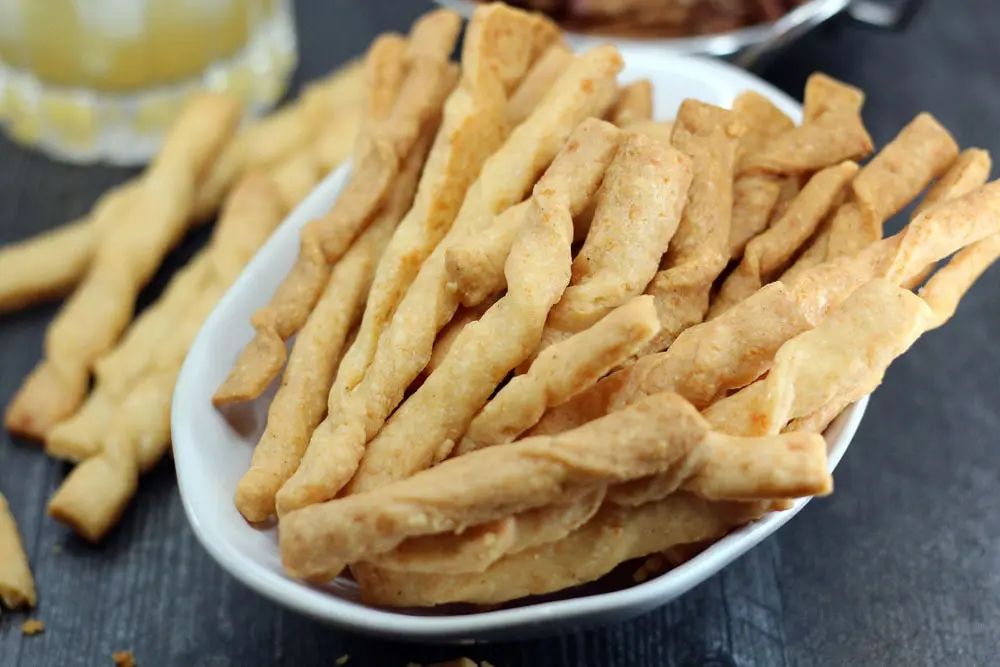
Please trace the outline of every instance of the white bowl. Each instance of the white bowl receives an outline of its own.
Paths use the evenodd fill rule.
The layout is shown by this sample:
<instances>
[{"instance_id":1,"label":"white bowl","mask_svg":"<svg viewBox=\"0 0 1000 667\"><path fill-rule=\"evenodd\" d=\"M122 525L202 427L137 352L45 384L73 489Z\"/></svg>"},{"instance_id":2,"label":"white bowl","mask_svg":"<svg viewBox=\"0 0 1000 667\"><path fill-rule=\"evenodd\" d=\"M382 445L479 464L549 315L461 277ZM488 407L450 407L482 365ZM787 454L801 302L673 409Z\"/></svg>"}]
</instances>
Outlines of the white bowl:
<instances>
[{"instance_id":1,"label":"white bowl","mask_svg":"<svg viewBox=\"0 0 1000 667\"><path fill-rule=\"evenodd\" d=\"M629 585L613 577L579 590L494 611L475 612L459 606L409 612L377 609L362 605L354 583L342 579L320 588L286 576L281 567L275 529L250 526L237 511L232 500L238 479L249 466L252 450L262 430L273 391L225 417L211 405L211 395L226 376L239 351L254 335L249 322L251 313L266 303L293 263L298 249L300 227L330 209L347 179L348 167L343 167L323 181L285 221L219 303L192 346L177 383L172 410L173 445L181 495L188 518L199 540L220 564L242 582L280 604L344 628L372 634L427 641L470 641L546 633L627 618L667 603L713 575L790 520L808 501L800 500L788 511L772 514L733 533L687 563L659 577L639 585ZM765 95L793 117L800 117L802 108L789 97L755 77L724 63L682 56L651 56L625 50L624 81L647 77L654 81L656 117L672 118L682 99L689 97L728 107L738 93L751 88ZM866 400L849 408L827 431L832 470L847 449L864 412Z\"/></svg>"}]
</instances>

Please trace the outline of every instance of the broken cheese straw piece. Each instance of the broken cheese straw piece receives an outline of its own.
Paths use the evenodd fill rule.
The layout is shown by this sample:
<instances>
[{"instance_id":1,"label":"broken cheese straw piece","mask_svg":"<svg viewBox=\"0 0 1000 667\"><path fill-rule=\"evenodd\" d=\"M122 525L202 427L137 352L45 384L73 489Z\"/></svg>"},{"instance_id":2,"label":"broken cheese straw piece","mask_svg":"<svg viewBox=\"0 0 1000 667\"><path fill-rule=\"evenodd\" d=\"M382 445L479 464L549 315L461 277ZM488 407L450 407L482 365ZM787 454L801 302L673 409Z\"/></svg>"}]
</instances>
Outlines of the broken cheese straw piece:
<instances>
[{"instance_id":1,"label":"broken cheese straw piece","mask_svg":"<svg viewBox=\"0 0 1000 667\"><path fill-rule=\"evenodd\" d=\"M474 418L454 453L460 455L482 448L512 441L538 422L547 409L564 403L576 395L592 387L598 380L630 357L659 330L659 323L651 296L640 296L618 308L590 327L546 349L532 364L527 373L514 378L492 398Z\"/></svg>"},{"instance_id":2,"label":"broken cheese straw piece","mask_svg":"<svg viewBox=\"0 0 1000 667\"><path fill-rule=\"evenodd\" d=\"M625 136L597 194L595 214L583 246L573 261L572 281L562 298L549 315L538 351L589 327L615 308L643 292L656 273L661 260L678 228L692 182L692 162L684 153L642 135L630 134Z\"/></svg>"},{"instance_id":3,"label":"broken cheese straw piece","mask_svg":"<svg viewBox=\"0 0 1000 667\"><path fill-rule=\"evenodd\" d=\"M518 236L506 265L507 293L477 321L466 326L441 364L398 409L368 445L347 493L357 493L408 477L446 458L473 418L510 371L531 354L538 345L549 311L562 295L570 279L572 220L568 207L569 195L567 190L533 194L527 213L528 219Z\"/></svg>"},{"instance_id":4,"label":"broken cheese straw piece","mask_svg":"<svg viewBox=\"0 0 1000 667\"><path fill-rule=\"evenodd\" d=\"M738 141L743 129L731 112L690 99L683 102L674 126L672 141L675 147L692 159L692 180L680 222L658 272L646 288L646 293L654 296L662 330L646 348L645 352L655 352L667 348L681 331L702 321L708 310L711 285L729 261L729 235L732 210L732 190Z\"/></svg>"},{"instance_id":5,"label":"broken cheese straw piece","mask_svg":"<svg viewBox=\"0 0 1000 667\"><path fill-rule=\"evenodd\" d=\"M214 277L211 261L206 251L203 251L172 279L161 297L135 320L115 348L95 362L95 386L80 409L67 420L57 423L45 436L45 451L52 457L78 462L99 453L103 435L120 402L144 372L163 341L170 336L172 329L189 305Z\"/></svg>"},{"instance_id":6,"label":"broken cheese straw piece","mask_svg":"<svg viewBox=\"0 0 1000 667\"><path fill-rule=\"evenodd\" d=\"M455 243L447 249L445 261L447 275L462 303L468 307L481 304L491 296L503 290L505 285L504 266L516 237L525 220L524 209L529 203L525 203L512 207L496 218L492 224L478 233ZM557 190L570 193L569 210L576 219L591 202L618 150L622 135L612 124L594 119L585 119L575 130L533 189L538 192Z\"/></svg>"},{"instance_id":7,"label":"broken cheese straw piece","mask_svg":"<svg viewBox=\"0 0 1000 667\"><path fill-rule=\"evenodd\" d=\"M865 94L859 89L821 73L814 73L807 79L804 97L804 122L811 122L817 119L827 112L832 110L841 113L860 114L865 100Z\"/></svg>"},{"instance_id":8,"label":"broken cheese straw piece","mask_svg":"<svg viewBox=\"0 0 1000 667\"><path fill-rule=\"evenodd\" d=\"M421 169L436 128L432 125L407 157L383 210L333 269L328 285L295 342L278 391L270 404L265 429L255 449L249 469L238 482L235 497L236 507L249 522L263 521L274 513L274 497L280 487L296 469L313 430L325 414L327 396L349 333L359 320L377 263L399 221L411 205Z\"/></svg>"},{"instance_id":9,"label":"broken cheese straw piece","mask_svg":"<svg viewBox=\"0 0 1000 667\"><path fill-rule=\"evenodd\" d=\"M299 253L295 263L267 305L255 312L250 320L256 331L255 338L245 347L226 380L212 398L216 405L250 400L260 395L278 373L286 358L285 341L303 325L328 280L331 267L347 250L358 234L369 224L384 200L404 158L418 139L420 128L439 111L455 80L447 61L459 28L458 15L443 10L424 15L413 27L406 54L408 71L388 117L371 121L359 137L355 163L350 180L328 214L303 226ZM368 59L368 67L377 64Z\"/></svg>"},{"instance_id":10,"label":"broken cheese straw piece","mask_svg":"<svg viewBox=\"0 0 1000 667\"><path fill-rule=\"evenodd\" d=\"M792 420L810 414L819 409L847 388L865 379L874 371L883 371L893 360L909 348L926 327L931 317L930 309L919 297L882 279L876 279L859 288L815 329L801 334L784 345L778 352L767 377L712 405L703 413L713 428L736 435L757 436L778 433Z\"/></svg>"},{"instance_id":11,"label":"broken cheese straw piece","mask_svg":"<svg viewBox=\"0 0 1000 667\"><path fill-rule=\"evenodd\" d=\"M161 343L147 369L120 403L103 436L101 452L78 465L69 475L49 503L49 513L88 539L97 542L115 524L137 488L139 472L148 470L161 458L170 442L170 403L177 377L186 354L202 324L226 289L237 277L246 262L280 223L284 214L278 194L267 178L259 174L250 174L236 187L225 205L208 251L215 275L172 326L169 338Z\"/></svg>"},{"instance_id":12,"label":"broken cheese straw piece","mask_svg":"<svg viewBox=\"0 0 1000 667\"><path fill-rule=\"evenodd\" d=\"M483 571L506 555L513 554L562 539L591 519L600 508L605 496L605 488L599 487L569 494L563 501L471 528L460 534L449 533L406 539L395 549L369 560L370 565L402 572L437 573L443 575Z\"/></svg>"},{"instance_id":13,"label":"broken cheese straw piece","mask_svg":"<svg viewBox=\"0 0 1000 667\"><path fill-rule=\"evenodd\" d=\"M653 106L653 90L651 81L646 79L633 82L622 88L614 105L607 116L607 120L618 127L625 128L635 124L652 120Z\"/></svg>"},{"instance_id":14,"label":"broken cheese straw piece","mask_svg":"<svg viewBox=\"0 0 1000 667\"><path fill-rule=\"evenodd\" d=\"M733 186L733 208L729 238L731 259L739 259L747 242L766 228L781 191L782 178L765 174L749 173L737 177ZM738 164L746 156L754 153L771 139L795 127L794 122L763 95L749 90L738 96L733 105L733 110L746 129L739 143L737 172L742 172Z\"/></svg>"},{"instance_id":15,"label":"broken cheese straw piece","mask_svg":"<svg viewBox=\"0 0 1000 667\"><path fill-rule=\"evenodd\" d=\"M461 79L444 105L442 124L424 168L413 206L400 224L378 266L356 339L341 362L328 403L335 406L361 381L375 354L378 341L423 263L452 226L469 186L477 179L485 162L506 140L504 82L498 77L497 62L517 59L510 51L531 51L534 21L528 14L497 5L476 9L467 29L463 46ZM488 37L511 22L510 11L519 19L519 24L509 31L509 39L499 40Z\"/></svg>"},{"instance_id":16,"label":"broken cheese straw piece","mask_svg":"<svg viewBox=\"0 0 1000 667\"><path fill-rule=\"evenodd\" d=\"M826 216L837 204L845 188L858 171L857 163L845 162L839 165L825 169L812 177L789 207L786 213L765 232L750 241L739 265L724 281L709 310L708 319L713 319L756 292L764 284L774 278L776 272L781 270L808 239Z\"/></svg>"},{"instance_id":17,"label":"broken cheese straw piece","mask_svg":"<svg viewBox=\"0 0 1000 667\"><path fill-rule=\"evenodd\" d=\"M717 318L692 327L683 332L665 352L641 357L632 365L614 373L566 403L547 412L528 435L551 435L572 429L617 410L622 409L643 398L664 391L675 392L702 410L728 391L746 386L767 370L781 345L811 327L791 292L782 283L771 283Z\"/></svg>"},{"instance_id":18,"label":"broken cheese straw piece","mask_svg":"<svg viewBox=\"0 0 1000 667\"><path fill-rule=\"evenodd\" d=\"M514 127L527 119L532 111L544 97L573 60L573 53L562 42L556 42L547 49L530 68L520 83L511 95L507 104L506 117L509 126Z\"/></svg>"},{"instance_id":19,"label":"broken cheese straw piece","mask_svg":"<svg viewBox=\"0 0 1000 667\"><path fill-rule=\"evenodd\" d=\"M10 610L23 606L34 607L37 602L34 582L20 536L17 525L5 497L0 493L0 602Z\"/></svg>"},{"instance_id":20,"label":"broken cheese straw piece","mask_svg":"<svg viewBox=\"0 0 1000 667\"><path fill-rule=\"evenodd\" d=\"M280 540L283 563L291 574L310 578L334 575L345 565L392 550L406 538L452 532L560 501L569 491L633 480L673 470L679 487L698 475L703 465L702 451L723 451L731 436L710 432L704 420L690 404L674 394L662 393L560 436L531 438L500 447L492 447L448 460L412 477L380 488L300 509L283 516ZM800 434L796 441L812 449L825 460L825 445L819 435ZM785 447L788 435L756 442L761 451Z\"/></svg>"},{"instance_id":21,"label":"broken cheese straw piece","mask_svg":"<svg viewBox=\"0 0 1000 667\"><path fill-rule=\"evenodd\" d=\"M882 238L883 223L917 197L930 181L944 172L954 161L958 153L958 148L951 136L930 114L922 113L915 118L858 173L852 185L853 196L843 205L797 261L785 274L789 282L808 268L843 255L852 255Z\"/></svg>"},{"instance_id":22,"label":"broken cheese straw piece","mask_svg":"<svg viewBox=\"0 0 1000 667\"><path fill-rule=\"evenodd\" d=\"M504 557L484 572L440 575L435 573L407 572L404 577L390 570L376 569L360 588L365 603L396 607L430 606L460 601L481 604L492 604L565 589L600 578L622 562L664 550L670 546L721 537L733 527L754 519L767 511L767 503L711 502L687 493L678 493L660 501L634 508L607 504L586 524L563 539Z\"/></svg>"},{"instance_id":23,"label":"broken cheese straw piece","mask_svg":"<svg viewBox=\"0 0 1000 667\"><path fill-rule=\"evenodd\" d=\"M198 180L238 121L240 107L231 99L222 95L204 94L193 98L168 134L160 153L143 178L140 189L127 205L126 220L115 226L115 231L104 238L84 281L62 308L47 330L44 361L34 369L8 407L5 424L11 432L41 440L54 424L69 416L84 400L89 382L91 365L113 346L133 316L136 296L154 274L166 254L180 239L187 227Z\"/></svg>"},{"instance_id":24,"label":"broken cheese straw piece","mask_svg":"<svg viewBox=\"0 0 1000 667\"><path fill-rule=\"evenodd\" d=\"M451 244L486 228L496 215L522 200L580 121L605 111L615 91L615 76L622 66L621 56L614 47L601 47L578 57L528 120L517 127L502 147L487 160L477 181L470 187L454 224L422 266L378 343L377 350L361 382L344 396L336 395L336 383L328 407L328 418L317 427L299 469L278 494L278 512L332 498L353 475L363 453L365 442L376 434L430 358L437 332L450 320L459 304L457 296L448 287L444 256Z\"/></svg>"}]
</instances>

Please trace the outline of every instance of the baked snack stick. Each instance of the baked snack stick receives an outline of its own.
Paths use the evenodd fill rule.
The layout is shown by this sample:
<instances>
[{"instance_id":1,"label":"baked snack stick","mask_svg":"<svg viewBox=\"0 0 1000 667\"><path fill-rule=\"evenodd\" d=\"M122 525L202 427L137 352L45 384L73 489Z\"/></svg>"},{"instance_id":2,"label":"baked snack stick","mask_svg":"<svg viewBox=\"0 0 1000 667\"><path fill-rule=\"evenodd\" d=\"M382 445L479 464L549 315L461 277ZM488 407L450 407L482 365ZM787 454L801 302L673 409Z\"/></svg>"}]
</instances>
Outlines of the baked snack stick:
<instances>
[{"instance_id":1,"label":"baked snack stick","mask_svg":"<svg viewBox=\"0 0 1000 667\"><path fill-rule=\"evenodd\" d=\"M780 281L768 285L717 318L694 326L684 331L666 351L641 357L635 363L612 374L564 404L547 411L529 435L552 435L572 429L617 410L622 409L645 397L665 391L675 392L702 410L727 392L748 385L767 370L781 345L811 327L792 293Z\"/></svg>"},{"instance_id":2,"label":"baked snack stick","mask_svg":"<svg viewBox=\"0 0 1000 667\"><path fill-rule=\"evenodd\" d=\"M864 92L855 87L835 79L823 73L814 73L808 77L805 88L803 110L804 122L812 122L831 110L840 113L860 114L865 100Z\"/></svg>"},{"instance_id":3,"label":"baked snack stick","mask_svg":"<svg viewBox=\"0 0 1000 667\"><path fill-rule=\"evenodd\" d=\"M527 72L520 83L510 96L507 106L506 115L507 122L512 128L526 120L532 111L544 97L573 60L573 53L564 43L556 42L547 48Z\"/></svg>"},{"instance_id":4,"label":"baked snack stick","mask_svg":"<svg viewBox=\"0 0 1000 667\"><path fill-rule=\"evenodd\" d=\"M845 162L823 170L813 176L790 205L784 215L767 230L750 241L738 266L727 276L718 293L712 300L707 319L713 319L757 291L764 284L770 281L789 263L796 253L809 239L829 212L837 206L845 189L858 171L857 163Z\"/></svg>"},{"instance_id":5,"label":"baked snack stick","mask_svg":"<svg viewBox=\"0 0 1000 667\"><path fill-rule=\"evenodd\" d=\"M608 114L607 120L620 128L625 128L640 123L652 120L653 108L653 89L651 81L647 79L642 79L629 84L622 88L614 105Z\"/></svg>"},{"instance_id":6,"label":"baked snack stick","mask_svg":"<svg viewBox=\"0 0 1000 667\"><path fill-rule=\"evenodd\" d=\"M494 604L529 596L557 591L598 579L623 562L661 551L674 545L721 537L734 527L755 519L768 510L768 502L711 502L683 492L656 502L633 508L607 504L587 523L564 538L502 558L483 572L442 574L419 572L401 573L386 569L374 569L360 582L363 601L369 604L396 607L430 606L460 601L481 604Z\"/></svg>"},{"instance_id":7,"label":"baked snack stick","mask_svg":"<svg viewBox=\"0 0 1000 667\"><path fill-rule=\"evenodd\" d=\"M667 348L681 331L702 321L709 308L709 294L712 284L729 261L729 237L732 208L732 193L737 145L744 128L731 112L693 100L684 100L673 128L672 144L692 159L692 180L679 226L671 241L659 270L646 288L646 293L654 297L661 323L661 331L646 348L644 352L655 352Z\"/></svg>"},{"instance_id":8,"label":"baked snack stick","mask_svg":"<svg viewBox=\"0 0 1000 667\"><path fill-rule=\"evenodd\" d=\"M143 178L141 187L125 213L128 221L115 226L115 233L105 236L84 281L62 308L47 330L44 359L30 374L7 408L5 426L13 433L41 440L54 424L72 414L86 397L92 364L113 346L132 318L136 296L154 274L163 258L182 236L187 226L198 180L239 120L239 107L234 101L221 95L203 94L190 101L166 138L160 153Z\"/></svg>"},{"instance_id":9,"label":"baked snack stick","mask_svg":"<svg viewBox=\"0 0 1000 667\"><path fill-rule=\"evenodd\" d=\"M882 279L876 279L859 288L815 329L801 334L782 346L765 378L710 406L703 414L713 428L735 435L757 436L781 432L789 422L818 410L844 390L876 372L882 372L897 357L910 347L932 319L930 310L919 297Z\"/></svg>"},{"instance_id":10,"label":"baked snack stick","mask_svg":"<svg viewBox=\"0 0 1000 667\"><path fill-rule=\"evenodd\" d=\"M882 238L883 223L897 213L920 193L933 179L946 171L958 156L958 147L949 133L930 114L922 113L909 124L867 164L861 170L852 182L852 196L841 207L792 267L786 273L789 280L808 268L842 255L851 255Z\"/></svg>"},{"instance_id":11,"label":"baked snack stick","mask_svg":"<svg viewBox=\"0 0 1000 667\"><path fill-rule=\"evenodd\" d=\"M169 338L162 343L143 374L120 403L103 436L101 451L74 468L49 502L48 514L67 524L88 540L99 541L118 521L137 489L139 475L157 463L169 447L171 397L183 362L203 323L225 291L237 278L242 268L240 257L245 262L280 223L284 214L278 194L268 178L252 173L239 184L228 200L208 252L215 275L173 325ZM240 233L228 233L235 226Z\"/></svg>"},{"instance_id":12,"label":"baked snack stick","mask_svg":"<svg viewBox=\"0 0 1000 667\"><path fill-rule=\"evenodd\" d=\"M299 469L278 494L278 513L333 497L354 473L368 439L375 435L429 360L437 333L452 317L459 304L456 294L448 288L444 257L449 245L489 226L496 215L522 200L545 167L549 164L580 121L606 110L615 89L615 77L622 66L620 54L612 47L601 47L578 57L527 121L516 127L502 147L488 159L477 181L470 187L454 224L423 265L379 340L377 350L363 380L343 397L336 393L337 384L331 392L327 418L317 427Z\"/></svg>"},{"instance_id":13,"label":"baked snack stick","mask_svg":"<svg viewBox=\"0 0 1000 667\"><path fill-rule=\"evenodd\" d=\"M505 141L508 129L505 120L505 82L498 77L497 62L517 60L515 53L531 52L535 37L534 20L530 15L497 5L477 9L467 27L463 48L461 78L444 105L442 124L427 160L413 206L400 224L378 266L356 339L341 362L329 402L334 403L361 381L374 356L379 339L423 263L451 227L469 187L478 177L485 162ZM504 41L490 38L502 29L509 35Z\"/></svg>"},{"instance_id":14,"label":"baked snack stick","mask_svg":"<svg viewBox=\"0 0 1000 667\"><path fill-rule=\"evenodd\" d=\"M798 448L821 461L825 488L830 484L825 469L825 444L819 435L801 434L793 441L784 436L743 444L726 435L713 433L694 408L678 396L665 393L649 397L625 409L558 436L532 438L450 459L407 479L380 488L296 510L282 517L280 541L283 562L290 574L312 578L334 575L345 566L392 550L407 538L454 532L557 502L575 490L625 482L667 472L673 473L678 487L701 484L697 479L708 458L717 458L724 467L726 447L757 446L760 452L784 452ZM725 497L726 489L716 488Z\"/></svg>"},{"instance_id":15,"label":"baked snack stick","mask_svg":"<svg viewBox=\"0 0 1000 667\"><path fill-rule=\"evenodd\" d=\"M595 385L599 379L624 362L659 330L659 323L651 296L640 296L619 307L590 327L546 349L536 358L527 372L510 380L475 416L455 450L455 456L486 447L511 442L537 422L548 408L557 406Z\"/></svg>"},{"instance_id":16,"label":"baked snack stick","mask_svg":"<svg viewBox=\"0 0 1000 667\"><path fill-rule=\"evenodd\" d=\"M682 152L640 134L630 134L625 136L597 194L595 213L585 242L573 261L571 284L549 315L539 351L592 325L616 307L641 294L653 278L682 218L692 181L692 160Z\"/></svg>"},{"instance_id":17,"label":"baked snack stick","mask_svg":"<svg viewBox=\"0 0 1000 667\"><path fill-rule=\"evenodd\" d=\"M140 315L127 330L118 345L94 363L95 383L93 389L78 411L64 421L55 424L45 437L45 451L52 457L78 462L99 453L103 435L120 402L143 373L163 341L168 338L174 324L197 295L214 276L212 265L206 251L202 252L185 267L175 275L160 298Z\"/></svg>"},{"instance_id":18,"label":"baked snack stick","mask_svg":"<svg viewBox=\"0 0 1000 667\"><path fill-rule=\"evenodd\" d=\"M299 254L293 266L266 306L255 312L251 319L257 335L243 350L226 380L212 399L218 405L249 400L259 395L277 375L286 359L285 341L303 325L328 280L332 265L343 255L360 232L368 225L383 203L403 159L418 139L420 128L438 113L454 82L448 59L456 38L460 20L454 13L441 10L422 17L414 25L406 50L407 74L395 98L392 110L386 118L372 120L359 137L355 163L350 179L331 210L324 216L307 224L302 230ZM382 91L369 91L370 97Z\"/></svg>"},{"instance_id":19,"label":"baked snack stick","mask_svg":"<svg viewBox=\"0 0 1000 667\"><path fill-rule=\"evenodd\" d=\"M4 496L0 493L0 602L10 610L23 606L34 607L37 602L34 582L15 519Z\"/></svg>"},{"instance_id":20,"label":"baked snack stick","mask_svg":"<svg viewBox=\"0 0 1000 667\"><path fill-rule=\"evenodd\" d=\"M247 521L263 521L274 513L274 496L280 487L296 469L313 430L326 413L326 399L349 334L360 318L377 263L401 218L410 207L425 158L437 126L432 124L406 159L383 209L334 268L323 294L296 339L280 386L270 405L265 429L254 451L250 467L237 484L235 504Z\"/></svg>"},{"instance_id":21,"label":"baked snack stick","mask_svg":"<svg viewBox=\"0 0 1000 667\"><path fill-rule=\"evenodd\" d=\"M525 220L523 210L529 203L523 202L506 211L495 219L492 224L478 233L457 241L447 249L445 261L449 281L463 304L468 307L477 306L505 288L504 267L515 239ZM551 189L570 193L569 209L574 219L579 218L590 204L618 150L623 134L609 123L591 118L580 123L535 186L539 192Z\"/></svg>"}]
</instances>

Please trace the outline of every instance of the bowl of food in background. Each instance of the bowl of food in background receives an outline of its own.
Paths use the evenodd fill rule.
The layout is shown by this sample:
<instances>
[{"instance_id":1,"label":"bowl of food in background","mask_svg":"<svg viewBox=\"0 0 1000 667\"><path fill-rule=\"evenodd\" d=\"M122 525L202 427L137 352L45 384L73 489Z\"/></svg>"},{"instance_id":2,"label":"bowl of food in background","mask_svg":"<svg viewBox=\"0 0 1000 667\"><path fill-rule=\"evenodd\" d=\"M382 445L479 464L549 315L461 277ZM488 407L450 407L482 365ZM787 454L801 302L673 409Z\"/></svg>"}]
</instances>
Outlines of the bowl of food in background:
<instances>
[{"instance_id":1,"label":"bowl of food in background","mask_svg":"<svg viewBox=\"0 0 1000 667\"><path fill-rule=\"evenodd\" d=\"M549 0L522 0L513 4L548 14L558 20L565 32L567 41L578 48L589 48L609 40L624 46L653 48L688 55L705 55L731 58L742 67L753 67L767 54L773 54L818 26L842 14L861 24L888 30L904 30L923 0ZM469 16L479 2L472 0L438 0L440 4Z\"/></svg>"}]
</instances>

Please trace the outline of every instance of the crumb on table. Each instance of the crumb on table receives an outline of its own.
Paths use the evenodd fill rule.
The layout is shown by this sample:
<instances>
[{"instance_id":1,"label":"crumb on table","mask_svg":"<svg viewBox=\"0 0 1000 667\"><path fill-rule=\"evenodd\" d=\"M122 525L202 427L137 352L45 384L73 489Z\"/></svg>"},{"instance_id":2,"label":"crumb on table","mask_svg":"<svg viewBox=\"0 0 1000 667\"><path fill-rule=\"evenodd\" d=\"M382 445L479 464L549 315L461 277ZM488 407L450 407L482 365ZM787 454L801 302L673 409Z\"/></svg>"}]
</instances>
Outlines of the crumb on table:
<instances>
[{"instance_id":1,"label":"crumb on table","mask_svg":"<svg viewBox=\"0 0 1000 667\"><path fill-rule=\"evenodd\" d=\"M135 667L136 664L134 656L131 651L117 651L112 654L112 658L116 666L117 667Z\"/></svg>"},{"instance_id":2,"label":"crumb on table","mask_svg":"<svg viewBox=\"0 0 1000 667\"><path fill-rule=\"evenodd\" d=\"M339 657L335 660L335 666L340 667L347 663L349 659L349 655L346 654Z\"/></svg>"},{"instance_id":3,"label":"crumb on table","mask_svg":"<svg viewBox=\"0 0 1000 667\"><path fill-rule=\"evenodd\" d=\"M36 635L44 632L45 626L43 621L36 619L31 619L25 621L22 625L22 634L29 636Z\"/></svg>"}]
</instances>

